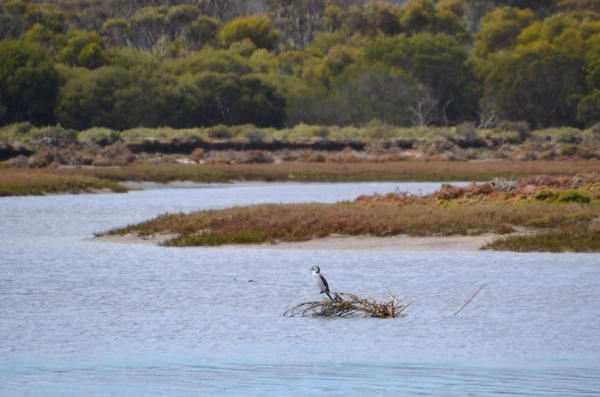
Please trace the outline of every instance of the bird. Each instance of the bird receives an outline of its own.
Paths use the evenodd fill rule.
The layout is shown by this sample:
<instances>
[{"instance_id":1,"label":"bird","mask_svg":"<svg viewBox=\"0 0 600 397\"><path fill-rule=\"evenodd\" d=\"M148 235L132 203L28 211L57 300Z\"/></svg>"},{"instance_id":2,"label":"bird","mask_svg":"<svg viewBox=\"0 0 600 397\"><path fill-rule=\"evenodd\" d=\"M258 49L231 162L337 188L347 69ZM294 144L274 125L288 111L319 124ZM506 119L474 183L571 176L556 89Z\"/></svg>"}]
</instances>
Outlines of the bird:
<instances>
[{"instance_id":1,"label":"bird","mask_svg":"<svg viewBox=\"0 0 600 397\"><path fill-rule=\"evenodd\" d=\"M334 300L333 299L329 293L330 292L328 284L326 280L320 273L320 268L317 266L313 266L311 269L314 280L317 286L320 290L320 294L326 293L328 297L332 300Z\"/></svg>"}]
</instances>

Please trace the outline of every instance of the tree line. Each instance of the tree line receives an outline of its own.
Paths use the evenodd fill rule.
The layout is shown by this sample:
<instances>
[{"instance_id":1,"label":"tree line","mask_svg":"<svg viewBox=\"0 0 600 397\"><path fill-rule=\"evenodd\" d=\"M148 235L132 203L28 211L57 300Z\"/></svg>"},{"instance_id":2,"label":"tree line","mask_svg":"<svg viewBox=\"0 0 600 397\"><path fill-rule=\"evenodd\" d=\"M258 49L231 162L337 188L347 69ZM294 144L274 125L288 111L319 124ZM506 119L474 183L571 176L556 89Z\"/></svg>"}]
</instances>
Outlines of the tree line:
<instances>
[{"instance_id":1,"label":"tree line","mask_svg":"<svg viewBox=\"0 0 600 397\"><path fill-rule=\"evenodd\" d=\"M98 126L120 130L137 127L186 127L251 124L261 127L281 127L300 123L330 125L363 125L373 120L399 126L456 125L467 121L488 128L502 121L524 121L534 128L557 126L589 127L600 120L600 0L413 0L389 2L350 0L63 0L47 1L0 0L0 125L26 121L36 125L57 124L80 130Z\"/></svg>"}]
</instances>

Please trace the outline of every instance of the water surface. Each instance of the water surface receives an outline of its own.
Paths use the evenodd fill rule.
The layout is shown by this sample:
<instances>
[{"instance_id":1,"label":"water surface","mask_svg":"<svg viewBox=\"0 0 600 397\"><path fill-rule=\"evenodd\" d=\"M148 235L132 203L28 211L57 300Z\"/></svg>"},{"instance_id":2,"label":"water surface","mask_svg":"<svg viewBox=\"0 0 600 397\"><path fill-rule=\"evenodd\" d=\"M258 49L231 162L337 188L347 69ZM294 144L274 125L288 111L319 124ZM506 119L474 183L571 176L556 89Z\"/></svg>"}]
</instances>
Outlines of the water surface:
<instances>
[{"instance_id":1,"label":"water surface","mask_svg":"<svg viewBox=\"0 0 600 397\"><path fill-rule=\"evenodd\" d=\"M205 185L187 189L163 187L123 194L6 198L0 199L0 396L154 395L189 396L208 394L235 395L377 394L388 395L597 395L600 388L600 292L597 254L526 254L487 252L474 253L280 250L265 248L173 248L88 241L93 232L144 220L162 213L270 202L333 202L375 192L387 193L396 189L428 193L440 184L368 184ZM332 288L382 298L387 291L414 302L405 318L387 320L284 318L283 312L295 304L318 296L308 269L320 265ZM485 287L457 317L454 313L485 283Z\"/></svg>"}]
</instances>

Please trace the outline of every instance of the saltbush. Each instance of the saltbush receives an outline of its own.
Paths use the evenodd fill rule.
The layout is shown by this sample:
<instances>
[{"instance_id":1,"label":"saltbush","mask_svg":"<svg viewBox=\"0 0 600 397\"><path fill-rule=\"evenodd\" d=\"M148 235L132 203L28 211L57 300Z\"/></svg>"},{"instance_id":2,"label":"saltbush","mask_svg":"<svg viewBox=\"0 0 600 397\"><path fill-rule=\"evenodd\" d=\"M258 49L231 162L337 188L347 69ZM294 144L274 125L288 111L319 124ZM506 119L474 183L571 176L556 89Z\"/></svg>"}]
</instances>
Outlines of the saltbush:
<instances>
[{"instance_id":1,"label":"saltbush","mask_svg":"<svg viewBox=\"0 0 600 397\"><path fill-rule=\"evenodd\" d=\"M564 191L560 191L556 200L558 202L569 203L573 202L578 203L588 203L591 201L591 197L584 193L577 190L568 190Z\"/></svg>"},{"instance_id":2,"label":"saltbush","mask_svg":"<svg viewBox=\"0 0 600 397\"><path fill-rule=\"evenodd\" d=\"M112 144L121 138L120 132L116 131L106 128L99 127L95 127L78 133L77 138L79 140L89 139L99 145L104 146Z\"/></svg>"}]
</instances>

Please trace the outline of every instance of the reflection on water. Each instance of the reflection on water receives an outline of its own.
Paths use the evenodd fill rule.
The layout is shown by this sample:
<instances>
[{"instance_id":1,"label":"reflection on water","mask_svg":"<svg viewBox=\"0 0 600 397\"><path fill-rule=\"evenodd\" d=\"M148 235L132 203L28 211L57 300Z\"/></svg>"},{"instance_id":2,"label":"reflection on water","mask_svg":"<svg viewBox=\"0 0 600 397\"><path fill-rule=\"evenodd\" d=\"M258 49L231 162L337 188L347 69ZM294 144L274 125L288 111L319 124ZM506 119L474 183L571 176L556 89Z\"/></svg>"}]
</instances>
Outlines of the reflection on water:
<instances>
[{"instance_id":1,"label":"reflection on water","mask_svg":"<svg viewBox=\"0 0 600 397\"><path fill-rule=\"evenodd\" d=\"M61 396L97 395L306 394L362 394L491 395L503 393L525 395L594 395L600 388L600 369L599 254L550 254L409 252L272 250L267 248L168 248L86 241L92 232L149 218L161 213L262 202L336 201L364 194L393 191L398 184L275 184L271 185L239 185L190 189L154 189L122 195L67 196L0 199L0 242L0 396L40 395ZM297 302L317 296L309 270L312 265L320 265L332 288L381 297L388 291L414 302L405 318L389 320L284 318L281 313ZM402 184L402 190L429 192L438 184ZM487 285L457 317L453 315L483 283Z\"/></svg>"}]
</instances>

